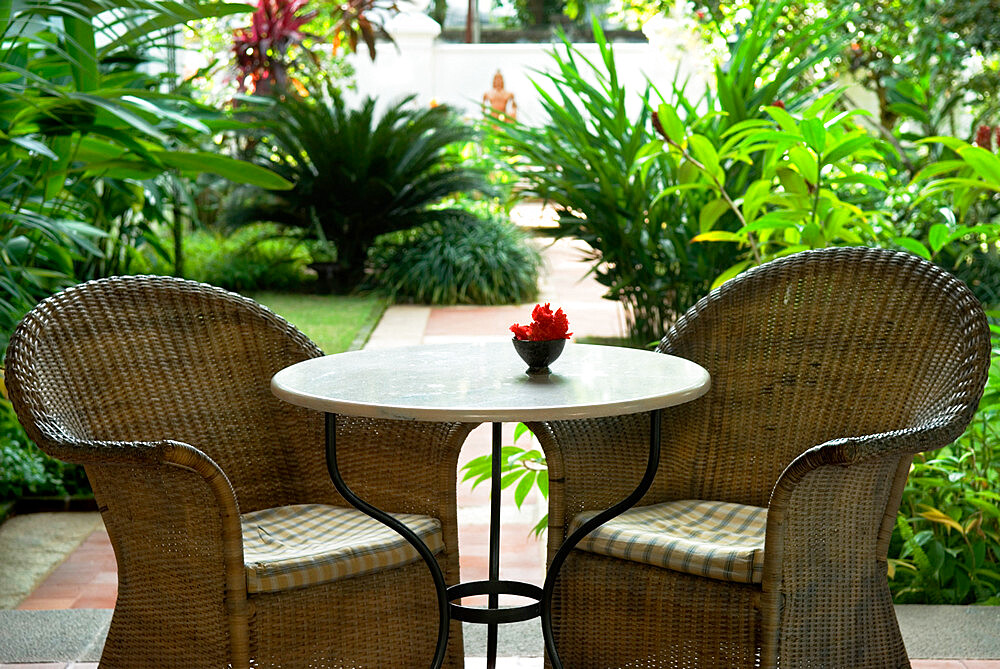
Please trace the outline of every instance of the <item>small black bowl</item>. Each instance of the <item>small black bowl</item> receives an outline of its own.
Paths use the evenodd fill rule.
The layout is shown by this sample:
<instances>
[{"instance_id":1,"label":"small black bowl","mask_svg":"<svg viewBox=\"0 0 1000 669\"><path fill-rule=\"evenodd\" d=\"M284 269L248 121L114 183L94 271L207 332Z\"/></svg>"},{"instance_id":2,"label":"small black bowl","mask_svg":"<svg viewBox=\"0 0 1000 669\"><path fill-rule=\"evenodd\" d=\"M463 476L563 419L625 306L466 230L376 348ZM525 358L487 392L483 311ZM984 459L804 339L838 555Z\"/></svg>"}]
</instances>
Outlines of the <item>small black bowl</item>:
<instances>
[{"instance_id":1,"label":"small black bowl","mask_svg":"<svg viewBox=\"0 0 1000 669\"><path fill-rule=\"evenodd\" d=\"M564 349L566 339L560 339L536 341L520 340L515 337L512 341L516 351L523 361L529 365L526 374L533 375L549 374L550 370L548 366L557 359Z\"/></svg>"}]
</instances>

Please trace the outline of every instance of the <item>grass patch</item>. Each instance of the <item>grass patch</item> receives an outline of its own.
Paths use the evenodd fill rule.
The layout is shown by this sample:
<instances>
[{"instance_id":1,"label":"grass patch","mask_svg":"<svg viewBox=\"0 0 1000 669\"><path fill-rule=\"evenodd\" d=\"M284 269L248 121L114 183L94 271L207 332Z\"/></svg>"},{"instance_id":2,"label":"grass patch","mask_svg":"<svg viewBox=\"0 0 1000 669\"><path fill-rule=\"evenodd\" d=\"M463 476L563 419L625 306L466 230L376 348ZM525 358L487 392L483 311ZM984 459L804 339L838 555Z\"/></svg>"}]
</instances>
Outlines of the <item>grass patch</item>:
<instances>
[{"instance_id":1,"label":"grass patch","mask_svg":"<svg viewBox=\"0 0 1000 669\"><path fill-rule=\"evenodd\" d=\"M296 326L311 339L327 354L337 353L360 348L367 340L368 336L385 309L385 302L377 296L350 296L265 292L253 294L253 299L266 306Z\"/></svg>"}]
</instances>

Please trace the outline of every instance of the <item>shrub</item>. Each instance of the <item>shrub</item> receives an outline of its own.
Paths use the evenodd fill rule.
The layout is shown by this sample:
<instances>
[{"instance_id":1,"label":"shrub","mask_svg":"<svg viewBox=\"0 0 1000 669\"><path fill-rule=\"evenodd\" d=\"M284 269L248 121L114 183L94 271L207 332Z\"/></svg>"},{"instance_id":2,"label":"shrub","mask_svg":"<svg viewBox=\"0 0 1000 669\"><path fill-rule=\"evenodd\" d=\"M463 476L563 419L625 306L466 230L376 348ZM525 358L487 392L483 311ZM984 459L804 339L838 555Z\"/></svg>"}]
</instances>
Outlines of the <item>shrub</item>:
<instances>
[{"instance_id":1,"label":"shrub","mask_svg":"<svg viewBox=\"0 0 1000 669\"><path fill-rule=\"evenodd\" d=\"M474 131L444 106L422 109L414 106L412 96L396 103L383 112L376 111L376 101L368 98L356 109L348 108L338 93L332 89L303 98L290 96L259 111L259 117L268 127L260 145L264 163L296 184L289 192L268 191L231 213L232 222L273 221L332 242L338 250L332 278L338 292L350 291L363 279L367 254L374 240L380 235L443 219L448 212L430 208L455 193L489 189L483 171L465 165L457 153L449 150L452 145L463 144L474 138ZM463 210L453 210L449 215L461 215Z\"/></svg>"},{"instance_id":2,"label":"shrub","mask_svg":"<svg viewBox=\"0 0 1000 669\"><path fill-rule=\"evenodd\" d=\"M83 467L61 462L48 456L30 441L18 422L11 405L7 400L0 399L0 502L15 500L26 495L70 495L90 492L90 488Z\"/></svg>"},{"instance_id":3,"label":"shrub","mask_svg":"<svg viewBox=\"0 0 1000 669\"><path fill-rule=\"evenodd\" d=\"M464 218L449 217L444 221L384 236L377 241L370 255L373 270L372 285L386 292L393 300L435 304L477 304L490 305L529 302L536 300L538 276L541 260L540 253L526 240L526 235L511 222L494 217L470 222Z\"/></svg>"},{"instance_id":4,"label":"shrub","mask_svg":"<svg viewBox=\"0 0 1000 669\"><path fill-rule=\"evenodd\" d=\"M239 229L228 235L220 231L204 229L196 231L184 237L185 277L239 292L253 292L263 290L296 290L312 281L305 269L311 258L308 250L299 238L285 235L274 224L256 224ZM137 273L169 274L173 266L157 259L147 259L146 264L135 268Z\"/></svg>"},{"instance_id":5,"label":"shrub","mask_svg":"<svg viewBox=\"0 0 1000 669\"><path fill-rule=\"evenodd\" d=\"M897 603L959 604L978 603L1000 604L1000 438L1000 331L994 326L994 356L986 389L977 414L963 435L955 443L933 452L917 454L907 482L889 551L890 588Z\"/></svg>"}]
</instances>

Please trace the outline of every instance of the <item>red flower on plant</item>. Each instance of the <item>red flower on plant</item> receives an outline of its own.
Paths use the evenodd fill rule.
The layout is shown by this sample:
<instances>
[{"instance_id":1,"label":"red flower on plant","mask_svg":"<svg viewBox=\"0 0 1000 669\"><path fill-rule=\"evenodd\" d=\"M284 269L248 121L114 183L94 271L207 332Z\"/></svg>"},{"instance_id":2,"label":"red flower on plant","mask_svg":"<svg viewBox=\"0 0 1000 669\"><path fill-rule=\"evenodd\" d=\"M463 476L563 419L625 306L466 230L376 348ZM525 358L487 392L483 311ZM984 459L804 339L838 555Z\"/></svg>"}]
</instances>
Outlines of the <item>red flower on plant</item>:
<instances>
[{"instance_id":1,"label":"red flower on plant","mask_svg":"<svg viewBox=\"0 0 1000 669\"><path fill-rule=\"evenodd\" d=\"M785 103L781 100L776 100L770 104L770 106L779 107L777 108L785 109L786 107Z\"/></svg>"},{"instance_id":2,"label":"red flower on plant","mask_svg":"<svg viewBox=\"0 0 1000 669\"><path fill-rule=\"evenodd\" d=\"M568 332L568 319L561 308L554 312L550 309L550 302L543 305L539 304L532 311L533 322L528 325L520 325L516 323L510 327L516 339L522 340L539 341L562 339L569 339L573 333Z\"/></svg>"},{"instance_id":3,"label":"red flower on plant","mask_svg":"<svg viewBox=\"0 0 1000 669\"><path fill-rule=\"evenodd\" d=\"M977 129L974 142L977 146L990 151L992 150L992 137L994 129L987 125L980 125ZM998 138L1000 138L1000 127L996 128ZM1000 143L1000 139L998 139L998 143Z\"/></svg>"}]
</instances>

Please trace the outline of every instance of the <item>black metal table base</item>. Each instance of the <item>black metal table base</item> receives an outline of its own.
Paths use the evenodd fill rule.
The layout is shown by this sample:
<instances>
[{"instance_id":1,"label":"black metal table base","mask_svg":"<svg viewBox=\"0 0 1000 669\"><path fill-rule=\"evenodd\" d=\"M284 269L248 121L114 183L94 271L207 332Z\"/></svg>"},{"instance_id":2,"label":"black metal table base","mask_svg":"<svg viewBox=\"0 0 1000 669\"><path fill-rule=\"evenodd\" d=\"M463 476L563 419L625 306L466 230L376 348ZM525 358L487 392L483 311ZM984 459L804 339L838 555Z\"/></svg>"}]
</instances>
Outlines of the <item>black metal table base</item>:
<instances>
[{"instance_id":1,"label":"black metal table base","mask_svg":"<svg viewBox=\"0 0 1000 669\"><path fill-rule=\"evenodd\" d=\"M415 548L431 572L437 593L439 616L438 639L431 669L439 669L443 663L447 647L450 621L454 620L487 625L487 669L495 669L497 652L497 629L499 624L518 622L540 617L546 650L553 669L563 669L555 645L551 615L552 598L559 571L571 551L585 536L604 523L634 506L650 487L657 471L660 454L661 409L650 411L649 457L643 478L633 492L624 500L590 519L570 535L558 549L549 565L543 587L517 581L505 581L499 579L500 540L499 533L500 507L501 423L492 423L492 440L491 502L488 580L467 582L447 587L440 566L432 553L418 536L403 523L359 498L344 481L339 472L336 453L336 414L326 414L326 452L328 469L336 489L354 507L394 529ZM500 594L521 596L535 601L527 605L499 608ZM464 606L454 601L465 597L484 594L488 596L487 608Z\"/></svg>"}]
</instances>

